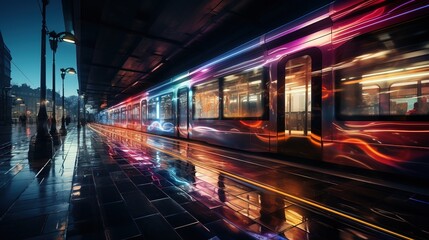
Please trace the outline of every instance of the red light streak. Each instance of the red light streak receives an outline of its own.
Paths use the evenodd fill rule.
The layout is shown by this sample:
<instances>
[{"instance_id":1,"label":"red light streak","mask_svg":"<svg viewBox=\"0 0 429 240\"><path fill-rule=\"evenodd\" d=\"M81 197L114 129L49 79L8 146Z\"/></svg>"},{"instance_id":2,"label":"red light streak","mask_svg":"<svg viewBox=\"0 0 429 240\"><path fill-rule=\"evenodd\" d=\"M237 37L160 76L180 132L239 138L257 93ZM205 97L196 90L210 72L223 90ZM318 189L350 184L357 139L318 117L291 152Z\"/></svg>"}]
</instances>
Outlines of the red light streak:
<instances>
[{"instance_id":1,"label":"red light streak","mask_svg":"<svg viewBox=\"0 0 429 240\"><path fill-rule=\"evenodd\" d=\"M360 139L354 138L349 138L342 141L344 143L349 143L354 144L364 151L365 153L373 159L384 164L391 166L396 166L396 162L403 162L403 160L398 159L384 154L376 150L376 149L366 142Z\"/></svg>"},{"instance_id":2,"label":"red light streak","mask_svg":"<svg viewBox=\"0 0 429 240\"><path fill-rule=\"evenodd\" d=\"M240 120L240 123L243 125L253 128L258 128L262 125L263 121L261 120L253 122L255 123L250 123L243 121Z\"/></svg>"},{"instance_id":3,"label":"red light streak","mask_svg":"<svg viewBox=\"0 0 429 240\"><path fill-rule=\"evenodd\" d=\"M323 86L322 89L322 94L321 98L323 99L327 99L330 95L330 91L328 90L327 89L327 88Z\"/></svg>"}]
</instances>

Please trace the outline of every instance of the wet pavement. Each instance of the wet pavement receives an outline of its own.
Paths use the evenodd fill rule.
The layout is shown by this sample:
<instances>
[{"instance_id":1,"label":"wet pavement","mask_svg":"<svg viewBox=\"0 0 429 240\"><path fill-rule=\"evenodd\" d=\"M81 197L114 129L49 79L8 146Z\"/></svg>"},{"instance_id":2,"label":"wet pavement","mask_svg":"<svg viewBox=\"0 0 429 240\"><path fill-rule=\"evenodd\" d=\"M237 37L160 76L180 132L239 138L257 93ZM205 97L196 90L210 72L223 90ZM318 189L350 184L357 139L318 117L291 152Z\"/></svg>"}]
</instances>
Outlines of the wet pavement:
<instances>
[{"instance_id":1,"label":"wet pavement","mask_svg":"<svg viewBox=\"0 0 429 240\"><path fill-rule=\"evenodd\" d=\"M428 210L427 196L421 193L407 192L332 176L274 162L253 161L248 155L243 163L243 156L214 150L185 143L172 144L166 139L157 139L138 134L127 138L127 133L122 132L115 134L99 131L108 129L96 125L79 129L71 127L52 160L30 162L28 158L29 139L34 134L35 126L14 125L10 130L2 127L0 149L0 239L218 239L426 239L429 235L424 213Z\"/></svg>"},{"instance_id":2,"label":"wet pavement","mask_svg":"<svg viewBox=\"0 0 429 240\"><path fill-rule=\"evenodd\" d=\"M4 146L0 155L0 193L1 197L0 204L0 239L23 239L37 237L41 239L54 239L58 236L63 237L66 232L71 190L77 150L76 131L64 138L64 144L60 146L52 159L33 161L28 160L29 141L36 131L36 125L13 125L9 128L2 126L1 146Z\"/></svg>"}]
</instances>

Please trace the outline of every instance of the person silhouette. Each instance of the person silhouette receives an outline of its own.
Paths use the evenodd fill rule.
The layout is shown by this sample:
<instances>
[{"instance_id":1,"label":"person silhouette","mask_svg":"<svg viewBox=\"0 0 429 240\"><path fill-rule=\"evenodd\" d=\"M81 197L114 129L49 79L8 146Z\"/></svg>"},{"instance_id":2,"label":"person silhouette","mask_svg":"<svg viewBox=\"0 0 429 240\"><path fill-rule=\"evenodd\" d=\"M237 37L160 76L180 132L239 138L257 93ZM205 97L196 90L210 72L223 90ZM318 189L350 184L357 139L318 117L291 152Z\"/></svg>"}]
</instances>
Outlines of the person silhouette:
<instances>
[{"instance_id":1,"label":"person silhouette","mask_svg":"<svg viewBox=\"0 0 429 240\"><path fill-rule=\"evenodd\" d=\"M406 114L407 115L416 115L418 113L418 109L419 105L418 102L415 102L413 106L413 109L408 110Z\"/></svg>"}]
</instances>

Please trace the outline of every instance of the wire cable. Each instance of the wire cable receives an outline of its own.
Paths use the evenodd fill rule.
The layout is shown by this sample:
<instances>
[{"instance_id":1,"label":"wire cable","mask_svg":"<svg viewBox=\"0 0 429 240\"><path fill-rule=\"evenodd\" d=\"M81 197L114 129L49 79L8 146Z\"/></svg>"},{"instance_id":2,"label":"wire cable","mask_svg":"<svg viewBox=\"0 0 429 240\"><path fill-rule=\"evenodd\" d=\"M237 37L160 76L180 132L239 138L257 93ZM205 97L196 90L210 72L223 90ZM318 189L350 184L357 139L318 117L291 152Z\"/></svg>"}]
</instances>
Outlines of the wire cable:
<instances>
[{"instance_id":1,"label":"wire cable","mask_svg":"<svg viewBox=\"0 0 429 240\"><path fill-rule=\"evenodd\" d=\"M16 63L11 60L12 63L21 73L30 83L30 84L34 84L35 83L31 81L26 75L18 66Z\"/></svg>"}]
</instances>

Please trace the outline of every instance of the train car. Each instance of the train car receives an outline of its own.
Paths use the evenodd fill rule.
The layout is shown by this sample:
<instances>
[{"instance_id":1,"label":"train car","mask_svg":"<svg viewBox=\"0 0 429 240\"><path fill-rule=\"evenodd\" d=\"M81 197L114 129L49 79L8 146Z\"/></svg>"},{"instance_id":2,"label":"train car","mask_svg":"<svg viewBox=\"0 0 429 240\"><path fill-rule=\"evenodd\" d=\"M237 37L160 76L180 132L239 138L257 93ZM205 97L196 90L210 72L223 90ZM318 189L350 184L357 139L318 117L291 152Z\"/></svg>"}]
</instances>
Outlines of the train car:
<instances>
[{"instance_id":1,"label":"train car","mask_svg":"<svg viewBox=\"0 0 429 240\"><path fill-rule=\"evenodd\" d=\"M303 17L269 32L215 58L170 79L107 110L111 124L161 135L196 140L248 151L276 153L376 171L406 175L426 179L429 168L429 75L429 32L425 25L429 19L429 1L393 1L377 0L336 1Z\"/></svg>"}]
</instances>

